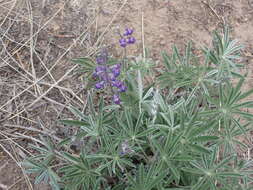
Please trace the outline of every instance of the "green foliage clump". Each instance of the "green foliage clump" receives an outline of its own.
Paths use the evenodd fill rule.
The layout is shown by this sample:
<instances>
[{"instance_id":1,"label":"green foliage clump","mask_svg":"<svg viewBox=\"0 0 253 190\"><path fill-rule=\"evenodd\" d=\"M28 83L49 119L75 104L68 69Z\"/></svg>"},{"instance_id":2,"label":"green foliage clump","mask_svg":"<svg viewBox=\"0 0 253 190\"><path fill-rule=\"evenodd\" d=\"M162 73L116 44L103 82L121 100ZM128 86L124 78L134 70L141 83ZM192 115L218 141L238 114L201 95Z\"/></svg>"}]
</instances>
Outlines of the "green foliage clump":
<instances>
[{"instance_id":1,"label":"green foliage clump","mask_svg":"<svg viewBox=\"0 0 253 190\"><path fill-rule=\"evenodd\" d=\"M48 181L53 189L76 190L190 190L248 190L253 189L252 180L252 164L250 160L246 160L238 155L238 147L247 151L249 146L238 140L238 136L245 136L251 128L253 115L245 111L245 108L253 108L253 101L245 101L247 97L253 93L253 89L243 93L241 88L245 79L239 72L240 67L239 62L241 46L237 45L236 41L230 39L228 29L225 29L224 35L214 34L213 49L203 48L203 57L198 57L192 53L190 42L182 56L175 46L171 55L162 52L164 70L152 84L146 83L144 79L148 74L152 74L146 64L151 62L145 58L132 62L127 62L122 80L126 82L128 89L121 97L121 105L111 105L106 103L103 97L95 105L92 90L88 96L88 105L84 113L73 107L69 107L78 119L60 121L65 125L78 128L77 133L74 137L69 137L61 142L53 142L48 138L43 138L43 145L39 147L33 146L40 154L26 160L27 172L38 174L34 182ZM78 139L84 141L80 153L74 154L69 150L72 139ZM77 59L75 61L88 68L90 77L95 65L89 59ZM89 60L89 66L84 64Z\"/></svg>"}]
</instances>

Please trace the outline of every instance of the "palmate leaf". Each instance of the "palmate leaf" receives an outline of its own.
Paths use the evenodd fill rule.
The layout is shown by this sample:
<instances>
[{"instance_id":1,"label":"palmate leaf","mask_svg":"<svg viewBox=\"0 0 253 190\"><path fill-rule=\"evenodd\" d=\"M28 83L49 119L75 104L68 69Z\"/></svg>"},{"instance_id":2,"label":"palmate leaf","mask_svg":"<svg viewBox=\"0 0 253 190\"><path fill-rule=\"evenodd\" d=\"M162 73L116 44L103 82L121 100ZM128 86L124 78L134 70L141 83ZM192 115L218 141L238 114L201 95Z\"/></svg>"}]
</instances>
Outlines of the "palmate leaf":
<instances>
[{"instance_id":1,"label":"palmate leaf","mask_svg":"<svg viewBox=\"0 0 253 190\"><path fill-rule=\"evenodd\" d=\"M28 159L25 162L21 163L25 166L27 174L28 173L34 173L37 175L35 179L35 183L37 184L42 182L43 181L50 184L52 188L56 190L60 190L60 187L58 183L61 179L60 178L57 174L52 168L53 163L56 158L56 152L55 152L57 147L50 138L46 138L42 136L40 136L41 140L41 146L30 145L30 147L39 152L39 154Z\"/></svg>"},{"instance_id":2,"label":"palmate leaf","mask_svg":"<svg viewBox=\"0 0 253 190\"><path fill-rule=\"evenodd\" d=\"M159 164L157 165L151 165L151 166L147 168L146 169L142 163L138 169L136 176L128 175L127 176L130 183L129 184L129 188L126 189L131 190L141 190L139 189L146 190L150 190L161 182L168 173L169 172L165 170L161 171Z\"/></svg>"},{"instance_id":3,"label":"palmate leaf","mask_svg":"<svg viewBox=\"0 0 253 190\"><path fill-rule=\"evenodd\" d=\"M38 162L37 160L29 159L26 160L26 161L21 164L26 168L27 168L26 171L28 173L36 174L35 180L34 183L36 184L43 183L41 182L49 183L53 189L58 190L60 190L60 187L58 183L60 181L60 177L53 171L49 165L50 165L52 160L51 161L47 160Z\"/></svg>"},{"instance_id":4,"label":"palmate leaf","mask_svg":"<svg viewBox=\"0 0 253 190\"><path fill-rule=\"evenodd\" d=\"M175 135L177 134L170 132L169 133L165 139L164 138L165 142L158 140L157 140L153 138L152 141L152 148L154 152L157 152L158 156L158 158L163 165L163 168L169 170L170 176L171 181L174 181L175 184L179 184L180 181L182 176L181 177L180 170L181 166L188 163L189 161L193 161L195 159L191 155L184 151L181 144L182 137L183 133Z\"/></svg>"},{"instance_id":5,"label":"palmate leaf","mask_svg":"<svg viewBox=\"0 0 253 190\"><path fill-rule=\"evenodd\" d=\"M237 121L240 126L241 127L236 126L235 123L236 122L230 122L226 125L229 125L229 130L224 130L220 132L220 140L217 142L219 146L224 146L224 155L227 155L238 151L238 147L242 148L245 151L247 151L249 147L248 146L246 143L242 142L239 141L240 138L251 130L251 124L250 122L243 124L241 124Z\"/></svg>"},{"instance_id":6,"label":"palmate leaf","mask_svg":"<svg viewBox=\"0 0 253 190\"><path fill-rule=\"evenodd\" d=\"M236 156L231 156L219 161L218 163L215 163L218 151L214 149L211 156L205 155L203 155L201 160L197 161L194 161L190 162L192 167L186 167L182 168L183 171L194 174L200 176L198 183L194 184L192 188L192 190L196 188L201 189L205 188L206 189L215 189L217 188L216 183L218 184L222 184L223 187L226 187L226 181L235 179L236 180L241 179L246 176L245 175L244 173L240 173L240 172L230 167L229 167L233 161L235 157Z\"/></svg>"},{"instance_id":7,"label":"palmate leaf","mask_svg":"<svg viewBox=\"0 0 253 190\"><path fill-rule=\"evenodd\" d=\"M165 66L166 66L167 70L167 72L162 73L158 78L159 83L161 87L161 88L170 87L176 88L185 87L192 87L195 82L196 82L199 75L199 70L198 66L192 64L192 62L191 43L188 43L187 47L185 49L185 54L181 56L179 53L179 51L175 45L173 48L173 52L171 56L167 55L164 51L162 54Z\"/></svg>"},{"instance_id":8,"label":"palmate leaf","mask_svg":"<svg viewBox=\"0 0 253 190\"><path fill-rule=\"evenodd\" d=\"M238 44L237 40L232 40L230 39L229 28L225 26L224 31L224 32L222 36L216 32L214 33L213 44L214 48L213 50L205 49L203 50L205 54L213 64L217 66L218 72L216 77L220 80L225 77L230 76L228 77L237 76L241 76L239 73L239 69L241 65L235 63L240 59L240 51L243 47L242 45ZM236 74L238 73L239 75Z\"/></svg>"},{"instance_id":9,"label":"palmate leaf","mask_svg":"<svg viewBox=\"0 0 253 190\"><path fill-rule=\"evenodd\" d=\"M112 121L113 123L113 118L114 114L119 107L105 107L103 97L101 97L99 102L98 109L96 110L94 105L93 100L91 93L89 93L88 96L88 106L87 106L89 114L85 114L81 112L77 109L70 107L70 109L76 116L80 118L80 120L60 120L60 122L68 126L75 126L80 127L80 131L77 136L80 138L83 136L89 137L93 137L97 138L102 135L103 131L107 130L106 129L105 126L111 125Z\"/></svg>"},{"instance_id":10,"label":"palmate leaf","mask_svg":"<svg viewBox=\"0 0 253 190\"><path fill-rule=\"evenodd\" d=\"M66 184L67 188L71 188L73 190L79 190L80 188L85 189L89 189L96 185L97 183L100 179L100 173L91 167L92 163L85 155L83 151L80 156L74 156L68 153L63 153L62 156L68 163L67 165L60 168L59 172L63 174L62 179L65 184Z\"/></svg>"},{"instance_id":11,"label":"palmate leaf","mask_svg":"<svg viewBox=\"0 0 253 190\"><path fill-rule=\"evenodd\" d=\"M223 121L227 120L231 121L245 133L245 131L241 126L239 122L237 122L237 118L239 117L244 118L251 121L253 120L253 114L252 114L242 110L245 108L251 108L253 104L253 101L249 101L243 102L243 99L246 98L252 94L253 94L253 90L250 90L244 93L241 90L241 89L244 79L240 79L236 86L234 87L229 83L225 86L220 85L219 92L219 98L215 97L208 97L207 100L212 104L214 108L211 110L205 111L200 114L203 115L208 115L214 119L215 118L221 121ZM230 126L224 125L225 127L229 127ZM219 103L216 101L219 100Z\"/></svg>"},{"instance_id":12,"label":"palmate leaf","mask_svg":"<svg viewBox=\"0 0 253 190\"><path fill-rule=\"evenodd\" d=\"M198 92L204 92L204 94L210 94L210 86L212 86L219 83L221 81L216 80L215 76L219 73L218 69L208 66L208 64L204 65L200 64L197 59L192 58L192 54L190 49L192 45L188 45L185 51L185 55L178 57L178 55L174 56L169 56L164 53L162 54L165 60L165 64L168 68L169 66L168 71L163 73L158 77L159 85L163 88L168 87L174 89L180 89L186 91L190 91L190 95L186 101L188 104L197 93ZM173 69L169 69L173 66L167 65L172 61L174 65Z\"/></svg>"}]
</instances>

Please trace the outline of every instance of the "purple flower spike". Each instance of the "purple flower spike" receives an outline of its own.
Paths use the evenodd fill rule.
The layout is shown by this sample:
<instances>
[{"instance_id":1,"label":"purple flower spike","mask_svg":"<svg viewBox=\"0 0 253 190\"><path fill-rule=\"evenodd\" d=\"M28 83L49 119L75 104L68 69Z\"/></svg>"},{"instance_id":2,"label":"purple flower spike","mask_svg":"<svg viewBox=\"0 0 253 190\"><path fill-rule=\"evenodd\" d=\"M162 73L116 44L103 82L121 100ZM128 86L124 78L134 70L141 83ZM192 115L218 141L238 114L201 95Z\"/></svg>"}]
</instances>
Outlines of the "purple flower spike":
<instances>
[{"instance_id":1,"label":"purple flower spike","mask_svg":"<svg viewBox=\"0 0 253 190\"><path fill-rule=\"evenodd\" d=\"M113 102L116 104L120 104L121 103L120 98L118 94L114 94L113 97Z\"/></svg>"},{"instance_id":2,"label":"purple flower spike","mask_svg":"<svg viewBox=\"0 0 253 190\"><path fill-rule=\"evenodd\" d=\"M136 40L134 37L128 37L127 42L129 44L134 44Z\"/></svg>"},{"instance_id":3,"label":"purple flower spike","mask_svg":"<svg viewBox=\"0 0 253 190\"><path fill-rule=\"evenodd\" d=\"M97 82L94 86L97 90L107 88L105 87L110 87L113 93L112 100L115 104L121 104L119 93L124 92L128 89L127 88L121 80L117 79L120 76L121 72L121 65L120 63L112 65L107 64L108 56L108 54L106 50L104 50L98 55L96 59L97 65L94 72L92 74L93 79L98 81ZM122 47L126 47L129 43L133 43L133 38L130 37L132 36L128 36L128 37L119 39L119 42ZM127 33L131 35L133 31L130 29Z\"/></svg>"},{"instance_id":4,"label":"purple flower spike","mask_svg":"<svg viewBox=\"0 0 253 190\"><path fill-rule=\"evenodd\" d=\"M105 82L103 81L101 81L95 84L96 89L100 89L104 88L104 86Z\"/></svg>"},{"instance_id":5,"label":"purple flower spike","mask_svg":"<svg viewBox=\"0 0 253 190\"><path fill-rule=\"evenodd\" d=\"M121 47L126 47L127 46L127 42L125 38L121 38L119 41Z\"/></svg>"},{"instance_id":6,"label":"purple flower spike","mask_svg":"<svg viewBox=\"0 0 253 190\"><path fill-rule=\"evenodd\" d=\"M119 90L117 91L122 92L126 92L127 88L128 87L122 84L119 88Z\"/></svg>"},{"instance_id":7,"label":"purple flower spike","mask_svg":"<svg viewBox=\"0 0 253 190\"><path fill-rule=\"evenodd\" d=\"M127 36L128 36L132 34L133 33L133 29L127 28L126 27L124 34L122 35Z\"/></svg>"}]
</instances>

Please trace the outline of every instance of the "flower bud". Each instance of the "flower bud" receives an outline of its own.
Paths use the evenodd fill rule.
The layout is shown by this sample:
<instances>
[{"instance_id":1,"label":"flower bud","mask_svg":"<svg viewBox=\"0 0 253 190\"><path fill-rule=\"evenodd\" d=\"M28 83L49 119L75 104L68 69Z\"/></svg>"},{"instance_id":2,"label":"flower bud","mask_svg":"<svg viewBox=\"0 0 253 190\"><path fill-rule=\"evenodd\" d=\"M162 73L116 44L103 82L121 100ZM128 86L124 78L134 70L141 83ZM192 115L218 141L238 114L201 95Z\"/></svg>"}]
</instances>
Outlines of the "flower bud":
<instances>
[{"instance_id":1,"label":"flower bud","mask_svg":"<svg viewBox=\"0 0 253 190\"><path fill-rule=\"evenodd\" d=\"M109 68L113 70L114 69L120 69L121 67L121 65L120 64L117 64L113 65Z\"/></svg>"},{"instance_id":2,"label":"flower bud","mask_svg":"<svg viewBox=\"0 0 253 190\"><path fill-rule=\"evenodd\" d=\"M114 94L113 97L113 102L116 104L120 104L121 100L120 102L120 98L118 94Z\"/></svg>"},{"instance_id":3,"label":"flower bud","mask_svg":"<svg viewBox=\"0 0 253 190\"><path fill-rule=\"evenodd\" d=\"M130 44L134 44L136 40L134 37L128 37L127 39L127 43Z\"/></svg>"},{"instance_id":4,"label":"flower bud","mask_svg":"<svg viewBox=\"0 0 253 190\"><path fill-rule=\"evenodd\" d=\"M96 63L99 64L105 64L106 62L106 58L100 56L96 58Z\"/></svg>"},{"instance_id":5,"label":"flower bud","mask_svg":"<svg viewBox=\"0 0 253 190\"><path fill-rule=\"evenodd\" d=\"M116 79L116 78L113 73L110 73L108 74L109 78L110 81L115 81Z\"/></svg>"},{"instance_id":6,"label":"flower bud","mask_svg":"<svg viewBox=\"0 0 253 190\"><path fill-rule=\"evenodd\" d=\"M119 88L119 90L117 91L122 92L126 92L127 88L128 87L122 84Z\"/></svg>"},{"instance_id":7,"label":"flower bud","mask_svg":"<svg viewBox=\"0 0 253 190\"><path fill-rule=\"evenodd\" d=\"M112 72L114 76L114 77L118 77L120 74L120 69L113 69Z\"/></svg>"},{"instance_id":8,"label":"flower bud","mask_svg":"<svg viewBox=\"0 0 253 190\"><path fill-rule=\"evenodd\" d=\"M97 83L96 82L95 87L96 89L100 89L104 88L105 82L103 81L101 81Z\"/></svg>"},{"instance_id":9,"label":"flower bud","mask_svg":"<svg viewBox=\"0 0 253 190\"><path fill-rule=\"evenodd\" d=\"M124 34L122 35L127 36L128 36L132 34L133 33L133 29L127 28L126 27Z\"/></svg>"},{"instance_id":10,"label":"flower bud","mask_svg":"<svg viewBox=\"0 0 253 190\"><path fill-rule=\"evenodd\" d=\"M121 81L117 80L116 80L112 82L112 86L119 88L121 87L123 83Z\"/></svg>"},{"instance_id":11,"label":"flower bud","mask_svg":"<svg viewBox=\"0 0 253 190\"><path fill-rule=\"evenodd\" d=\"M97 66L95 70L97 73L106 71L106 66Z\"/></svg>"},{"instance_id":12,"label":"flower bud","mask_svg":"<svg viewBox=\"0 0 253 190\"><path fill-rule=\"evenodd\" d=\"M121 47L126 47L127 46L127 42L125 38L121 38L119 41Z\"/></svg>"}]
</instances>

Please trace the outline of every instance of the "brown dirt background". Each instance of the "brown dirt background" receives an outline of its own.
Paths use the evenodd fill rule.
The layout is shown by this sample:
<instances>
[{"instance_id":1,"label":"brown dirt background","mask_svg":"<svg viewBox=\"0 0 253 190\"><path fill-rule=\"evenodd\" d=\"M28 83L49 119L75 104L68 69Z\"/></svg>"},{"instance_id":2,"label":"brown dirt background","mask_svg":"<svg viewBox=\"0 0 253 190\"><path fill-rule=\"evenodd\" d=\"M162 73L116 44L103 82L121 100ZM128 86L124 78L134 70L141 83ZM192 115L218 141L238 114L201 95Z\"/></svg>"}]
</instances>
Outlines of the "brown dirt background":
<instances>
[{"instance_id":1,"label":"brown dirt background","mask_svg":"<svg viewBox=\"0 0 253 190\"><path fill-rule=\"evenodd\" d=\"M227 23L231 28L232 36L240 41L245 47L243 52L244 56L242 61L248 73L248 79L244 86L246 90L253 87L252 71L253 55L253 0L131 0L4 0L0 0L0 190L22 190L31 189L44 190L51 189L46 185L32 185L32 179L27 178L20 166L20 161L32 152L27 147L28 143L35 142L39 134L47 134L56 140L69 133L57 120L61 118L68 118L72 116L65 107L71 104L83 110L86 103L86 84L81 75L73 72L76 68L69 60L76 57L94 55L100 47L105 45L109 47L111 53L117 56L121 53L117 43L118 37L116 33L117 29L123 30L126 26L134 27L137 44L131 47L128 53L137 56L141 54L143 47L149 48L151 58L160 61L160 51L164 50L170 53L172 44L177 44L181 50L189 40L193 41L195 47L210 46L212 31L222 28L222 24Z\"/></svg>"}]
</instances>

